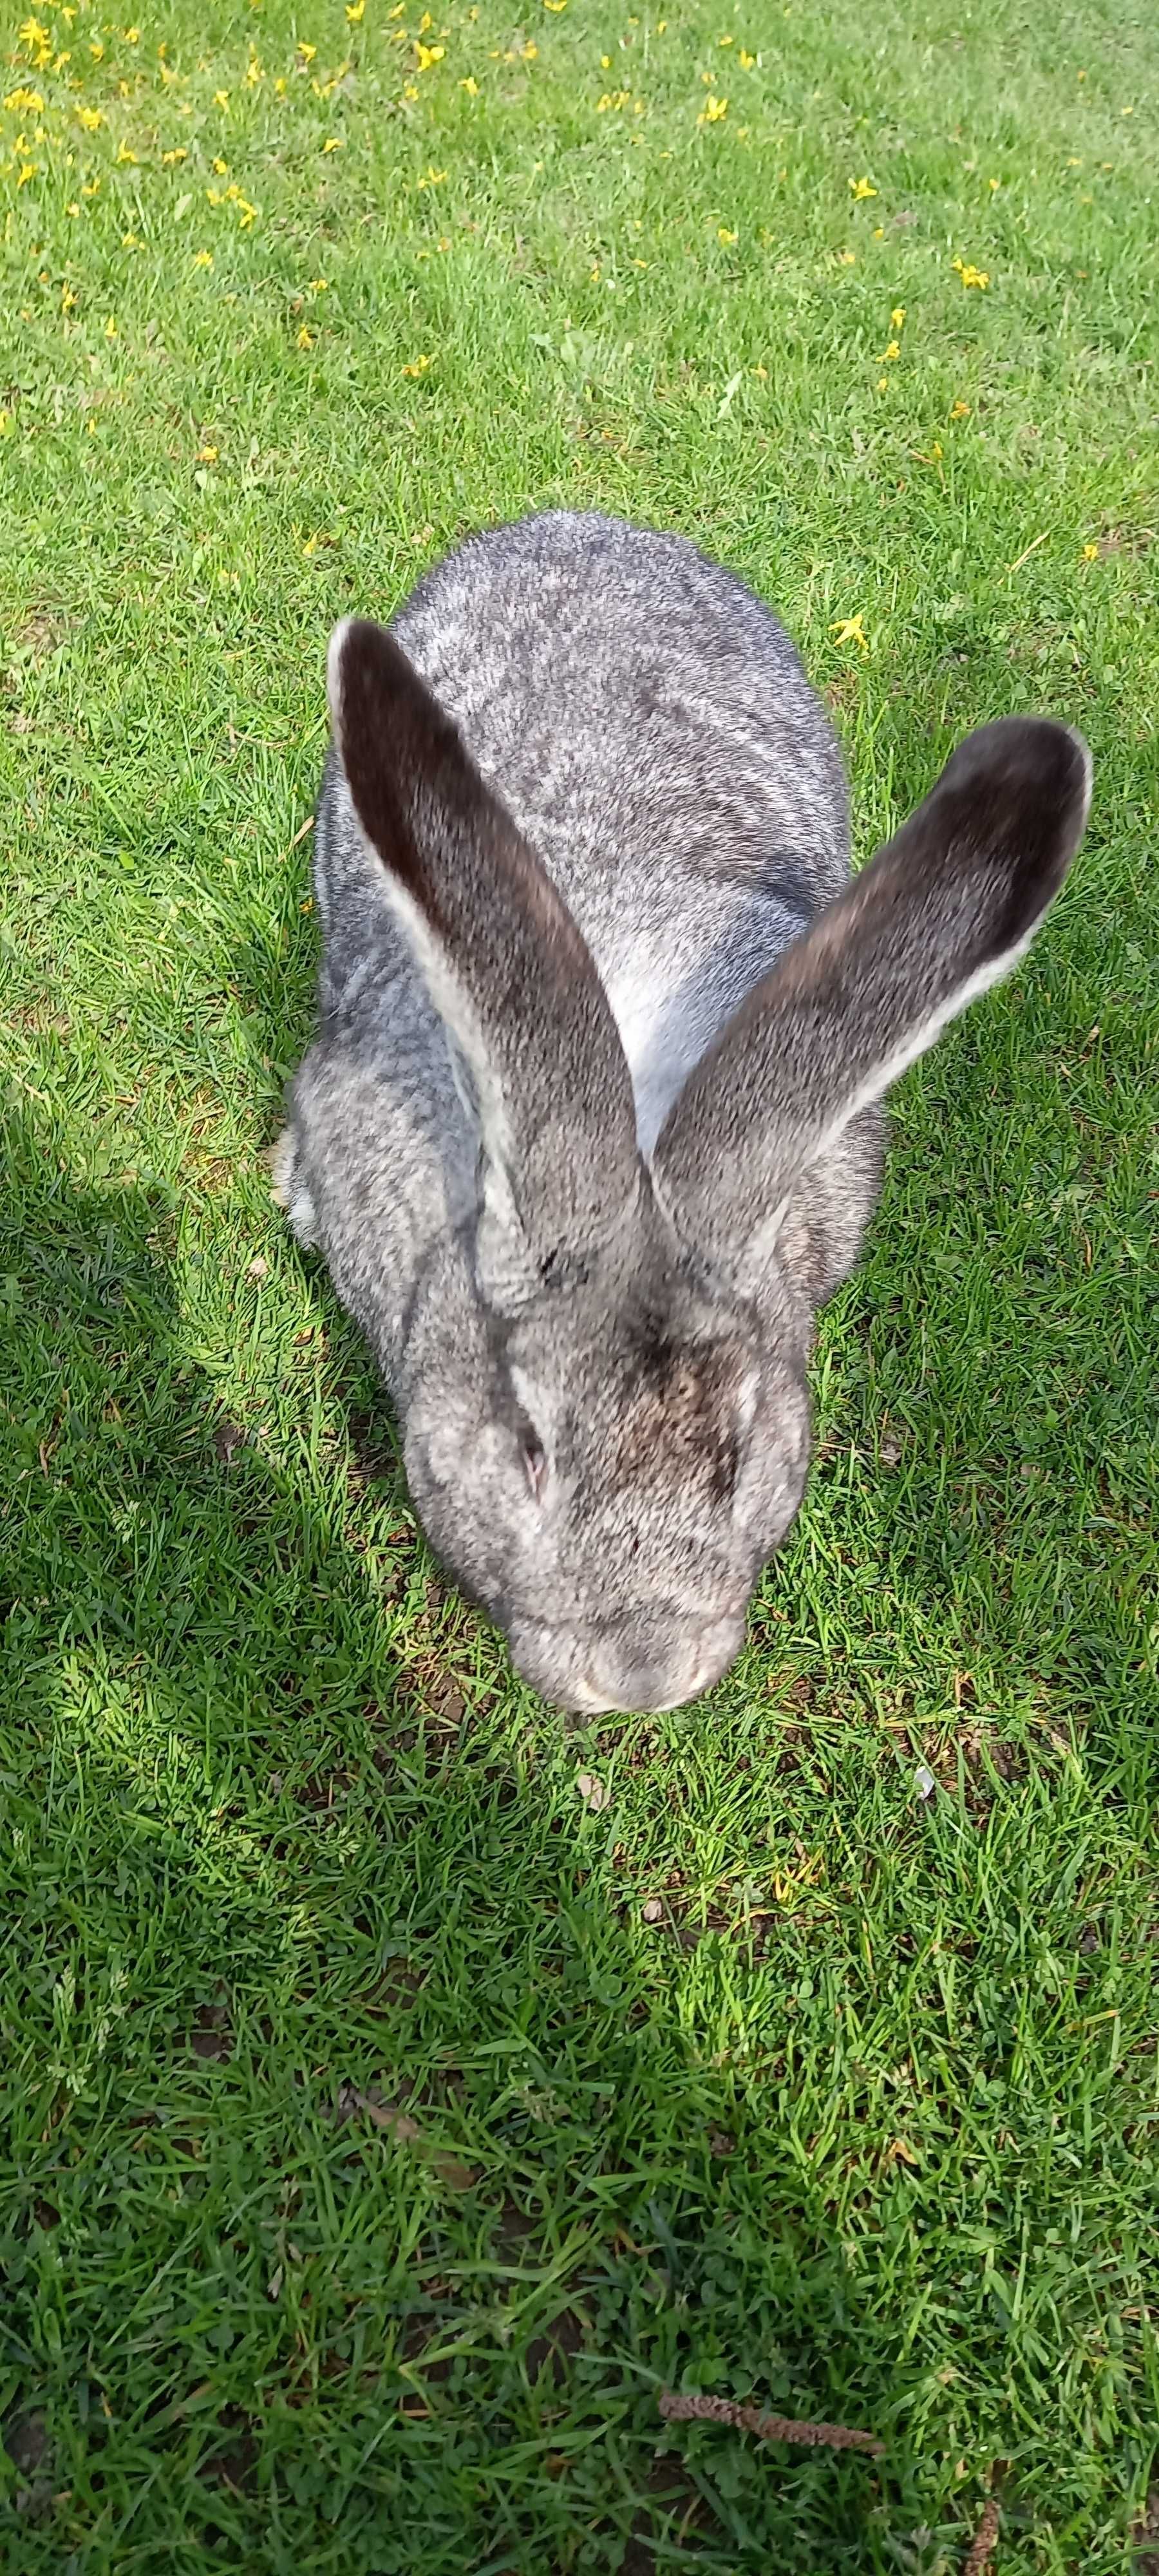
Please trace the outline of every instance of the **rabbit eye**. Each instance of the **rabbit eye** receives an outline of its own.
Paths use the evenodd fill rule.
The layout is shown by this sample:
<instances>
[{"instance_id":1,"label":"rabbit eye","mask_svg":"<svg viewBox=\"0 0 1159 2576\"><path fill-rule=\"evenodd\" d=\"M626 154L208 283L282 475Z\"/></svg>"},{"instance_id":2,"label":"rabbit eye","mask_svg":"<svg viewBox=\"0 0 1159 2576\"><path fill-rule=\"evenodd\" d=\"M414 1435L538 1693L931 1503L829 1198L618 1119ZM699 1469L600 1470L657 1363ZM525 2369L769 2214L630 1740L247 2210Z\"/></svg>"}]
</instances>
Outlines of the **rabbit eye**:
<instances>
[{"instance_id":1,"label":"rabbit eye","mask_svg":"<svg viewBox=\"0 0 1159 2576\"><path fill-rule=\"evenodd\" d=\"M540 1499L547 1472L547 1459L543 1446L534 1430L528 1425L520 1432L520 1452L531 1493L536 1500Z\"/></svg>"}]
</instances>

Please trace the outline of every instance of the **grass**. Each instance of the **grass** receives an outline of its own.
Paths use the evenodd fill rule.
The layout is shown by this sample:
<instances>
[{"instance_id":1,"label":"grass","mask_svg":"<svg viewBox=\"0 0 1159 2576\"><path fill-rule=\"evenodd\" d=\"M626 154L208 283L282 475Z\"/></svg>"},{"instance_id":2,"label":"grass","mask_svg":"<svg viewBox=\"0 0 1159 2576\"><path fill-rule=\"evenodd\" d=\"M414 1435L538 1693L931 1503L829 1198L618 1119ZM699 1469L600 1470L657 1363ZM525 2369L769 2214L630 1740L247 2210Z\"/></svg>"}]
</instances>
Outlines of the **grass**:
<instances>
[{"instance_id":1,"label":"grass","mask_svg":"<svg viewBox=\"0 0 1159 2576\"><path fill-rule=\"evenodd\" d=\"M666 25L589 0L453 8L417 39L419 9L148 4L137 30L41 0L43 35L9 26L0 182L8 202L0 471L3 566L4 1536L0 2554L19 2575L538 2576L956 2571L1001 2463L1001 2576L1119 2572L1156 2463L1156 1170L1157 423L1153 205L1159 41L1145 0L997 0L976 16L922 1L672 1ZM320 764L326 631L347 607L388 615L426 562L468 528L555 502L593 503L692 531L781 608L844 732L862 852L922 793L956 735L1000 711L1043 706L1082 725L1098 764L1089 843L1031 963L904 1082L885 1201L863 1270L826 1319L815 1369L820 1459L800 1525L761 1585L742 1664L703 1707L574 1736L513 1683L498 1646L434 1572L395 1474L389 1421L360 1344L273 1215L260 1159L309 1021L313 947L304 827ZM791 2452L657 2419L665 2382L874 2427L884 2460Z\"/></svg>"}]
</instances>

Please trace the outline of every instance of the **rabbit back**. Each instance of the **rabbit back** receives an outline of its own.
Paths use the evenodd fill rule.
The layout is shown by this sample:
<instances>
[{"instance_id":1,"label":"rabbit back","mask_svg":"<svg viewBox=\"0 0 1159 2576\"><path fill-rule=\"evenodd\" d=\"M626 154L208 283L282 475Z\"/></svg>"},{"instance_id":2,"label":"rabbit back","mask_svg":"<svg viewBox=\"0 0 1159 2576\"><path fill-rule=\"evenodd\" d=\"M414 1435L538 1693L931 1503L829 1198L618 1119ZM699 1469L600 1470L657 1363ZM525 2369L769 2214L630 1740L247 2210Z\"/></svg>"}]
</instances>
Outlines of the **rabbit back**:
<instances>
[{"instance_id":1,"label":"rabbit back","mask_svg":"<svg viewBox=\"0 0 1159 2576\"><path fill-rule=\"evenodd\" d=\"M593 513L552 512L472 538L426 575L393 623L398 642L460 730L468 751L540 858L588 943L621 1034L635 1091L640 1146L647 1155L685 1076L776 956L841 888L849 869L846 783L833 732L783 628L740 580L703 556L688 539L640 529ZM316 870L326 952L324 1003L387 972L384 946L399 949L347 802L331 767L320 811ZM394 993L391 1024L405 1045L409 1017Z\"/></svg>"}]
</instances>

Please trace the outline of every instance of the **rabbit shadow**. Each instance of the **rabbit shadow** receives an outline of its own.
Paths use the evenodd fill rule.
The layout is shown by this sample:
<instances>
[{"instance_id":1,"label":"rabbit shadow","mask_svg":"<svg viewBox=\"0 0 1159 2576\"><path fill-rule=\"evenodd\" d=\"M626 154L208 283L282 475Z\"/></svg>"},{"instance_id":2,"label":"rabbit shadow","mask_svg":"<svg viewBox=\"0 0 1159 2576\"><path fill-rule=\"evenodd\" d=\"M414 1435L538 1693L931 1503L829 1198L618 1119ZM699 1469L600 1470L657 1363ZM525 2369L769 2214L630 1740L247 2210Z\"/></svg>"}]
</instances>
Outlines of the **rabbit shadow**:
<instances>
[{"instance_id":1,"label":"rabbit shadow","mask_svg":"<svg viewBox=\"0 0 1159 2576\"><path fill-rule=\"evenodd\" d=\"M339 2214L317 2224L316 2332L338 2336L357 2262L356 2196L385 2224L369 2162L383 2143L336 2127L336 2103L390 2092L468 2168L472 2188L435 2192L426 2216L429 2263L377 2297L384 2356L373 2386L334 2367L337 2398L370 2427L404 2390L471 2411L477 2366L474 2280L523 2320L493 2362L497 2415L472 2433L481 2471L512 2437L547 2448L561 2380L577 2380L591 2445L588 2506L614 2566L820 2564L792 2533L859 2535L881 2489L871 2463L805 2455L772 2491L758 2459L721 2480L710 2427L657 2453L656 2389L715 2352L717 2381L830 2413L889 2405L893 2362L882 2326L861 2315L836 2233L818 2204L770 2219L743 2167L746 2118L730 2073L708 2067L598 1866L562 1731L480 1672L474 1620L442 1589L404 1513L387 1433L372 1412L358 1429L375 1484L279 1454L224 1409L181 1304L173 1194L157 1186L84 1187L61 1168L47 1124L17 1109L4 1123L8 1509L3 1694L19 1715L18 1816L41 1862L13 1910L12 1972L34 2073L17 2122L19 2421L43 2414L75 2498L133 2454L110 2357L112 2417L97 2451L70 2398L81 2353L104 2336L106 2178L145 2118L158 2138L196 2136L210 2207L250 2206L236 2261L264 2294L265 2245L312 2120ZM195 2334L169 2352L172 2379L217 2383L194 2443L207 2549L255 2548L254 2502L224 2489L213 2468L259 2411ZM555 2476L536 2469L514 2523L494 2498L467 2516L463 2564L558 2527ZM549 2184L564 2139L589 2137L593 2086L606 2146L605 2176L574 2177L575 2247L561 2263ZM397 2512L411 2458L404 2416L349 2502ZM638 2174L640 2099L661 2062L676 2155ZM63 2266L71 2324L61 2355L35 2361L34 2314ZM721 2331L721 2283L750 2265L763 2282L762 2319ZM360 1381L353 1346L337 1334L329 1394L347 1408ZM157 2202L157 2262L180 2254L186 2218ZM270 2309L266 2372L293 2372L292 2336ZM249 2088L262 2105L261 2137L238 2136L237 2096ZM64 1976L76 1997L66 2030L52 1999ZM716 2141L728 2130L730 2189ZM404 1599L404 1645L389 1614Z\"/></svg>"}]
</instances>

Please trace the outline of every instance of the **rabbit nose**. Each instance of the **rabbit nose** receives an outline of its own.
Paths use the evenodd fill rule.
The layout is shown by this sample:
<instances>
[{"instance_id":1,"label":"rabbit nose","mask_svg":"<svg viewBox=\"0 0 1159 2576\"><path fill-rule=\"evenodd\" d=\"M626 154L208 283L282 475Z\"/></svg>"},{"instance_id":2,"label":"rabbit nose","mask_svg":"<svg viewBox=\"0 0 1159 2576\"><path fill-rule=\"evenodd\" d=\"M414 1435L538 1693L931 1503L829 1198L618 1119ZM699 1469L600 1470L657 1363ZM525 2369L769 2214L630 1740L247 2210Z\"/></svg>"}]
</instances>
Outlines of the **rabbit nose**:
<instances>
[{"instance_id":1,"label":"rabbit nose","mask_svg":"<svg viewBox=\"0 0 1159 2576\"><path fill-rule=\"evenodd\" d=\"M597 1657L590 1668L590 1679L605 1708L624 1713L660 1714L695 1698L712 1676L712 1665L699 1656L682 1677L672 1665L641 1660L635 1663L612 1656Z\"/></svg>"}]
</instances>

